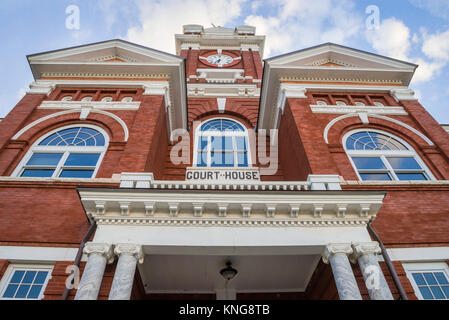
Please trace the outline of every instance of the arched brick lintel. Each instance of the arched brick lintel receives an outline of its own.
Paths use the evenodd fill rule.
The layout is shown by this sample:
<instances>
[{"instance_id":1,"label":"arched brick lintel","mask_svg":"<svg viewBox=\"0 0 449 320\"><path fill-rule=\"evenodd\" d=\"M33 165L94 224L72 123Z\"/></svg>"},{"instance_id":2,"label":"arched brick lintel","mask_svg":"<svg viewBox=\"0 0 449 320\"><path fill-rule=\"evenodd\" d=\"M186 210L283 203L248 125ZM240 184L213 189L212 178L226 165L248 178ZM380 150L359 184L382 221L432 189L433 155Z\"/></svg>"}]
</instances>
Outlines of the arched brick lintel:
<instances>
[{"instance_id":1,"label":"arched brick lintel","mask_svg":"<svg viewBox=\"0 0 449 320\"><path fill-rule=\"evenodd\" d=\"M94 111L90 112L88 116L85 120L80 120L80 110L74 110L71 112L61 112L41 118L27 125L12 138L12 140L16 140L27 141L31 144L40 137L50 131L66 125L75 124L89 124L96 125L104 129L109 134L110 142L123 142L127 140L128 130L125 123L117 116L111 117L109 113Z\"/></svg>"},{"instance_id":2,"label":"arched brick lintel","mask_svg":"<svg viewBox=\"0 0 449 320\"><path fill-rule=\"evenodd\" d=\"M368 115L369 123L364 124L358 115L354 114L346 117L339 117L341 120L335 121L338 117L329 123L324 133L324 138L329 145L342 145L342 137L348 132L355 129L364 128L370 128L382 130L388 132L401 138L410 143L415 148L419 149L434 146L433 142L423 134L416 129L412 130L406 127L406 124L395 119L389 119L379 118L375 115ZM391 121L392 120L399 121L398 123Z\"/></svg>"}]
</instances>

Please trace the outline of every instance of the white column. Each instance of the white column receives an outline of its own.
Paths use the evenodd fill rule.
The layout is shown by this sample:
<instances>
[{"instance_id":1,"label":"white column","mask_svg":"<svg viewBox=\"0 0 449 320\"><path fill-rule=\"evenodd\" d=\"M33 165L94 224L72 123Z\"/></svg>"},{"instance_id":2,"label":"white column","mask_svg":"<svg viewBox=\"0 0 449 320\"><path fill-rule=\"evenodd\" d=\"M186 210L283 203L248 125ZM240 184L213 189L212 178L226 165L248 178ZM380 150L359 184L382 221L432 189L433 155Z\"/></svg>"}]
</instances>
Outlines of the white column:
<instances>
[{"instance_id":1,"label":"white column","mask_svg":"<svg viewBox=\"0 0 449 320\"><path fill-rule=\"evenodd\" d=\"M137 262L142 263L144 257L141 245L127 244L119 244L115 246L114 252L119 258L113 280L112 286L110 291L109 300L130 300L132 289Z\"/></svg>"},{"instance_id":2,"label":"white column","mask_svg":"<svg viewBox=\"0 0 449 320\"><path fill-rule=\"evenodd\" d=\"M84 248L83 252L88 256L88 258L79 286L74 300L97 300L100 287L102 282L105 269L107 263L113 263L114 257L111 245L102 243L87 243Z\"/></svg>"},{"instance_id":3,"label":"white column","mask_svg":"<svg viewBox=\"0 0 449 320\"><path fill-rule=\"evenodd\" d=\"M362 300L362 298L354 275L348 258L348 255L352 254L353 250L350 244L329 244L326 248L323 254L323 259L324 263L328 264L330 263L336 284L339 296L341 300Z\"/></svg>"},{"instance_id":4,"label":"white column","mask_svg":"<svg viewBox=\"0 0 449 320\"><path fill-rule=\"evenodd\" d=\"M367 289L372 300L393 300L393 297L382 271L379 265L377 255L381 253L381 249L377 242L369 242L367 243L355 243L352 245L353 249L353 253L350 258L352 263L358 262L364 278Z\"/></svg>"}]
</instances>

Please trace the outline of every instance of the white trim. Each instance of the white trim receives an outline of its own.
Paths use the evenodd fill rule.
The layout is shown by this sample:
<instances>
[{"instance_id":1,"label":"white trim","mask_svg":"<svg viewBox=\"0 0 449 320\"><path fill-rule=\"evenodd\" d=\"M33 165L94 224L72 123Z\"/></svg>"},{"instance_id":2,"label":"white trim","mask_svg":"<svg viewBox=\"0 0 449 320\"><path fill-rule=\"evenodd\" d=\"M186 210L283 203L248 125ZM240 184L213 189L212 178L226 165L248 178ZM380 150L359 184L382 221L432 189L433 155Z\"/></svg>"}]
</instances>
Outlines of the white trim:
<instances>
[{"instance_id":1,"label":"white trim","mask_svg":"<svg viewBox=\"0 0 449 320\"><path fill-rule=\"evenodd\" d=\"M16 262L27 263L29 262L50 263L58 261L74 261L79 248L44 247L0 246L0 259L2 259Z\"/></svg>"},{"instance_id":2,"label":"white trim","mask_svg":"<svg viewBox=\"0 0 449 320\"><path fill-rule=\"evenodd\" d=\"M392 261L415 262L420 262L445 261L449 261L449 247L414 247L412 248L388 248L387 251Z\"/></svg>"},{"instance_id":3,"label":"white trim","mask_svg":"<svg viewBox=\"0 0 449 320\"><path fill-rule=\"evenodd\" d=\"M286 192L258 191L249 193L245 190L229 192L224 192L184 190L179 192L134 189L130 190L118 189L105 190L101 189L80 189L79 192L84 209L90 215L100 224L156 225L191 225L199 227L217 226L240 227L248 226L265 228L271 226L279 226L290 227L301 226L310 227L325 226L330 227L335 226L348 227L366 224L370 218L375 217L382 204L385 194L381 192L354 192L336 191ZM199 209L203 210L200 218L194 214ZM150 213L147 209L149 205L153 206ZM247 206L250 197L250 207Z\"/></svg>"},{"instance_id":4,"label":"white trim","mask_svg":"<svg viewBox=\"0 0 449 320\"><path fill-rule=\"evenodd\" d=\"M91 178L95 178L101 165L109 145L110 138L106 131L101 128L100 127L88 124L73 124L67 126L59 127L40 137L33 145L22 159L12 174L13 177L19 177L25 169L25 166L32 156L37 152L41 153L45 152L56 153L63 153L63 155L55 168L51 178L57 178L62 171L65 162L70 153L101 153ZM85 147L67 146L39 146L39 143L53 134L62 130L68 129L76 127L84 127L93 129L98 131L103 135L105 142L105 146L89 146Z\"/></svg>"},{"instance_id":5,"label":"white trim","mask_svg":"<svg viewBox=\"0 0 449 320\"><path fill-rule=\"evenodd\" d=\"M339 227L340 226L328 227L305 228L301 227L285 228L277 226L263 228L245 227L226 227L220 226L201 228L193 226L151 226L153 227L134 225L117 225L99 225L93 241L103 243L138 243L142 245L145 254L155 254L212 255L321 255L326 245L335 242L347 243L356 242L367 242L371 241L369 234L365 226Z\"/></svg>"},{"instance_id":6,"label":"white trim","mask_svg":"<svg viewBox=\"0 0 449 320\"><path fill-rule=\"evenodd\" d=\"M43 101L37 109L73 109L88 108L106 110L138 110L140 106L141 102L140 101L130 102L113 101L109 102L97 101L86 102L78 101L66 101L60 100L58 101Z\"/></svg>"},{"instance_id":7,"label":"white trim","mask_svg":"<svg viewBox=\"0 0 449 320\"><path fill-rule=\"evenodd\" d=\"M191 83L187 82L188 96L191 97L227 97L225 98L234 97L245 97L258 98L260 94L260 88L258 88L256 84L231 84L201 83Z\"/></svg>"},{"instance_id":8,"label":"white trim","mask_svg":"<svg viewBox=\"0 0 449 320\"><path fill-rule=\"evenodd\" d=\"M366 113L368 117L376 118L395 123L411 131L423 139L428 145L433 146L434 144L429 138L422 133L410 126L398 120L384 116L374 114L370 113ZM329 132L332 127L338 122L344 119L352 117L359 117L359 114L346 114L335 118L329 122L325 128L323 135L326 143L329 144L328 135Z\"/></svg>"},{"instance_id":9,"label":"white trim","mask_svg":"<svg viewBox=\"0 0 449 320\"><path fill-rule=\"evenodd\" d=\"M310 105L312 112L315 113L336 114L357 113L361 112L364 113L377 114L400 115L408 115L404 108L400 106L386 106L382 107L376 106L367 106L363 107L346 105L347 106L333 105L325 105L327 106L319 105Z\"/></svg>"},{"instance_id":10,"label":"white trim","mask_svg":"<svg viewBox=\"0 0 449 320\"><path fill-rule=\"evenodd\" d=\"M26 132L33 127L42 122L59 116L74 113L82 113L84 109L75 109L73 110L67 110L54 113L43 117L38 119L24 127L14 135L11 139L13 140L17 140ZM129 139L129 131L125 122L119 117L109 112L102 110L96 110L94 109L89 112L102 114L109 117L113 119L119 123L123 129L125 138L124 139L125 142Z\"/></svg>"},{"instance_id":11,"label":"white trim","mask_svg":"<svg viewBox=\"0 0 449 320\"><path fill-rule=\"evenodd\" d=\"M49 281L52 277L52 272L54 265L47 265L31 264L33 265L25 264L10 264L0 282L0 300L42 300L44 297L44 293ZM16 270L48 271L48 274L44 283L42 289L38 298L34 299L3 298L3 295L7 287L11 280L13 275Z\"/></svg>"},{"instance_id":12,"label":"white trim","mask_svg":"<svg viewBox=\"0 0 449 320\"><path fill-rule=\"evenodd\" d=\"M408 278L414 290L415 294L419 300L424 300L424 299L412 275L413 272L443 272L445 275L447 280L449 280L449 267L447 263L441 262L436 262L430 263L404 263L402 264Z\"/></svg>"}]
</instances>

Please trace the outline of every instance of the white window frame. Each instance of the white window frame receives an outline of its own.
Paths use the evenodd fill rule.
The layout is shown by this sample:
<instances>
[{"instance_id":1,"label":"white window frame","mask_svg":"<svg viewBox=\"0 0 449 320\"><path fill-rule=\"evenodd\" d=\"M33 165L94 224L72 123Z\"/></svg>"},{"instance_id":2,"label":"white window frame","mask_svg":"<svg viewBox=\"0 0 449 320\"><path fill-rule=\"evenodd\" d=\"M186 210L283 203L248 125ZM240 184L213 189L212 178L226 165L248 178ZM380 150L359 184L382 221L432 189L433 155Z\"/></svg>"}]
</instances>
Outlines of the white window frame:
<instances>
[{"instance_id":1,"label":"white window frame","mask_svg":"<svg viewBox=\"0 0 449 320\"><path fill-rule=\"evenodd\" d=\"M52 277L52 272L54 267L53 265L25 264L10 264L7 269L5 273L0 281L0 300L42 300L44 297L44 293L49 281ZM20 298L3 298L3 295L7 288L16 270L17 271L22 271L20 270L27 271L48 271L48 275L43 285L42 291L40 293L39 297L34 299Z\"/></svg>"},{"instance_id":2,"label":"white window frame","mask_svg":"<svg viewBox=\"0 0 449 320\"><path fill-rule=\"evenodd\" d=\"M435 177L419 156L412 146L402 139L394 135L384 131L368 128L362 128L360 129L353 130L343 135L343 146L350 161L360 181L367 181L362 179L359 170L353 161L353 157L366 157L381 158L382 161L386 168L377 170L380 173L387 173L392 179L391 181L407 181L405 180L399 180L394 169L386 159L388 157L395 157L414 158L423 170L413 169L408 170L404 169L402 173L422 173L430 180L436 180ZM409 150L347 150L347 139L354 134L360 132L367 132L365 131L378 133L389 136L404 145ZM368 169L365 171L376 172L376 170L371 170ZM388 183L389 181L385 181L381 181Z\"/></svg>"},{"instance_id":3,"label":"white window frame","mask_svg":"<svg viewBox=\"0 0 449 320\"><path fill-rule=\"evenodd\" d=\"M403 267L406 272L407 277L409 280L414 290L415 294L419 300L425 300L422 295L417 284L416 283L412 275L413 272L418 272L422 273L429 272L443 272L446 276L447 279L449 279L449 267L447 263L443 262L431 262L429 263L403 263Z\"/></svg>"},{"instance_id":4,"label":"white window frame","mask_svg":"<svg viewBox=\"0 0 449 320\"><path fill-rule=\"evenodd\" d=\"M251 168L252 166L251 149L249 136L248 131L245 125L238 121L234 119L225 117L214 117L201 122L198 126L195 131L194 142L194 146L193 167L201 168L213 168L217 169L221 168L225 168L229 169L234 168ZM214 166L212 167L212 160L211 155L212 147L210 138L211 136L231 137L232 139L233 150L234 160L234 167L225 166L221 167ZM244 131L201 131L201 127L206 123L210 121L218 120L222 119L234 122L240 125L244 128ZM247 159L248 165L244 167L239 167L237 154L239 153L236 149L236 142L235 137L244 137L246 140L246 147ZM205 167L198 166L198 156L199 138L201 137L208 137L207 152L207 162Z\"/></svg>"},{"instance_id":5,"label":"white window frame","mask_svg":"<svg viewBox=\"0 0 449 320\"><path fill-rule=\"evenodd\" d=\"M109 135L100 127L88 124L75 124L67 126L60 127L44 135L37 140L23 158L12 174L11 177L21 177L22 173L26 169L26 165L33 155L35 153L62 153L63 155L55 168L53 175L49 178L66 179L74 179L72 178L59 178L59 175L63 170L65 162L71 153L80 153L84 154L93 153L101 153L91 178L87 178L90 179L95 178L109 145ZM104 136L105 142L105 146L38 146L42 141L53 134L60 131L78 127L84 127L96 130L100 132ZM86 169L86 167L70 167L70 169ZM40 167L37 166L32 168L40 169ZM48 167L44 166L41 168L43 169ZM37 176L35 179L39 179Z\"/></svg>"}]
</instances>

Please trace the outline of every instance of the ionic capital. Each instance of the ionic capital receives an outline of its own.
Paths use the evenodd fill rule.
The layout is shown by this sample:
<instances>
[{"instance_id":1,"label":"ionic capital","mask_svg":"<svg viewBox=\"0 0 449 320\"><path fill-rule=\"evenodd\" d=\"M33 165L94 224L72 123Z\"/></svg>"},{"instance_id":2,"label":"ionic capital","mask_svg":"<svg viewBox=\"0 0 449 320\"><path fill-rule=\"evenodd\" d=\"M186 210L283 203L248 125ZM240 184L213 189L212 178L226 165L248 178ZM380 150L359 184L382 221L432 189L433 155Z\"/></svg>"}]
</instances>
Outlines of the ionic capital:
<instances>
[{"instance_id":1,"label":"ionic capital","mask_svg":"<svg viewBox=\"0 0 449 320\"><path fill-rule=\"evenodd\" d=\"M123 254L134 256L135 259L141 264L142 264L144 260L144 256L143 252L142 247L141 245L129 244L117 244L114 249L114 253L119 257Z\"/></svg>"},{"instance_id":2,"label":"ionic capital","mask_svg":"<svg viewBox=\"0 0 449 320\"><path fill-rule=\"evenodd\" d=\"M323 255L322 253L323 262L327 264L329 263L329 258L334 255L340 254L349 255L353 253L353 248L352 250L351 244L329 244L325 249Z\"/></svg>"},{"instance_id":3,"label":"ionic capital","mask_svg":"<svg viewBox=\"0 0 449 320\"><path fill-rule=\"evenodd\" d=\"M378 243L379 242L372 241L374 242L358 243L354 243L352 244L353 252L350 257L351 262L355 263L358 259L360 257L364 255L372 254L373 255L377 255L381 253L381 249Z\"/></svg>"},{"instance_id":4,"label":"ionic capital","mask_svg":"<svg viewBox=\"0 0 449 320\"><path fill-rule=\"evenodd\" d=\"M97 254L102 256L106 258L108 264L112 263L114 260L114 256L113 252L112 247L110 244L102 243L95 243L89 242L84 246L83 253L87 255L88 257L92 254Z\"/></svg>"}]
</instances>

